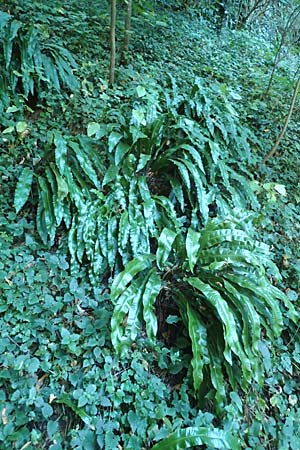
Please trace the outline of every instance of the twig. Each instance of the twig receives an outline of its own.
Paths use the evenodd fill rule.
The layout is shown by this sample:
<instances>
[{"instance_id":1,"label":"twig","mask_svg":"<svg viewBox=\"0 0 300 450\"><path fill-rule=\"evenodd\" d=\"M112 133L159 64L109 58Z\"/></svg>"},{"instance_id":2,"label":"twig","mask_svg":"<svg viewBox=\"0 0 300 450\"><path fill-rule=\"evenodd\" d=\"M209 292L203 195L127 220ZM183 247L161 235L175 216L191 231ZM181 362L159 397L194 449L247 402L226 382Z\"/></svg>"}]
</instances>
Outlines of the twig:
<instances>
[{"instance_id":1,"label":"twig","mask_svg":"<svg viewBox=\"0 0 300 450\"><path fill-rule=\"evenodd\" d=\"M294 91L293 95L288 114L286 118L284 126L273 147L270 152L266 155L262 162L264 164L273 156L279 146L280 143L285 134L291 117L294 109L296 100L298 93L300 85L300 78L299 78L294 89Z\"/></svg>"}]
</instances>

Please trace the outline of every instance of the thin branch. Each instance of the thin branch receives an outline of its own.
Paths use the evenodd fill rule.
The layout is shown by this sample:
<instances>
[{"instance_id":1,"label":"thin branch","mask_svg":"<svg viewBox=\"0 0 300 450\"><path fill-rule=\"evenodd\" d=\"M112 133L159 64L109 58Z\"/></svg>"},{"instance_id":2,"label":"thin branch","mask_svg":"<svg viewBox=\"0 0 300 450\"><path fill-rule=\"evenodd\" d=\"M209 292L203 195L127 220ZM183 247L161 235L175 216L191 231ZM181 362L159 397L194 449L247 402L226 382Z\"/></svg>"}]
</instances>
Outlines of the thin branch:
<instances>
[{"instance_id":1,"label":"thin branch","mask_svg":"<svg viewBox=\"0 0 300 450\"><path fill-rule=\"evenodd\" d=\"M116 49L116 39L115 35L116 21L116 0L111 0L111 13L110 34L110 65L109 78L109 82L111 85L114 83L115 77L115 71Z\"/></svg>"},{"instance_id":2,"label":"thin branch","mask_svg":"<svg viewBox=\"0 0 300 450\"><path fill-rule=\"evenodd\" d=\"M294 109L296 100L300 86L300 78L299 78L294 89L294 91L293 95L288 114L286 118L284 126L273 147L269 153L264 158L262 163L265 164L275 153L278 148L281 141L285 134L290 120Z\"/></svg>"}]
</instances>

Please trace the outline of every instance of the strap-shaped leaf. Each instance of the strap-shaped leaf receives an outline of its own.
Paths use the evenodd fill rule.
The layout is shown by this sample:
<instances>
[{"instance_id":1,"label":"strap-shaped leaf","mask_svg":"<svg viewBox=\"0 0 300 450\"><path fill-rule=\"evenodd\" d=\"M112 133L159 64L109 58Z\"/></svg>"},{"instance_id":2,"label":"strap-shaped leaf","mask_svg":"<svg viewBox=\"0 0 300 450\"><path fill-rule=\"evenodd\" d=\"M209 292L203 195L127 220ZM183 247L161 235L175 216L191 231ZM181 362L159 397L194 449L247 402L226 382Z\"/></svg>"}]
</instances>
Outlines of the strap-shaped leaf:
<instances>
[{"instance_id":1,"label":"strap-shaped leaf","mask_svg":"<svg viewBox=\"0 0 300 450\"><path fill-rule=\"evenodd\" d=\"M60 84L57 70L50 57L44 54L42 54L42 61L44 69L44 73L45 73L47 77L47 81L57 90L59 91L60 89Z\"/></svg>"},{"instance_id":2,"label":"strap-shaped leaf","mask_svg":"<svg viewBox=\"0 0 300 450\"><path fill-rule=\"evenodd\" d=\"M135 340L141 327L142 297L144 290L145 286L145 282L144 278L139 278L136 282L131 285L133 294L133 298L131 302L129 310L124 323L125 331L124 335L128 336L130 344ZM118 302L115 307L116 311L118 308ZM122 295L119 299L121 300Z\"/></svg>"},{"instance_id":3,"label":"strap-shaped leaf","mask_svg":"<svg viewBox=\"0 0 300 450\"><path fill-rule=\"evenodd\" d=\"M215 390L216 408L221 411L226 401L226 391L224 378L223 371L223 365L224 361L222 355L224 345L221 341L223 340L223 333L221 327L214 324L208 336L208 349L210 361L209 369L210 371L210 376L212 384Z\"/></svg>"},{"instance_id":4,"label":"strap-shaped leaf","mask_svg":"<svg viewBox=\"0 0 300 450\"><path fill-rule=\"evenodd\" d=\"M194 388L197 392L203 380L203 366L209 363L209 357L207 349L208 345L207 340L207 332L206 327L201 320L199 314L191 307L187 300L187 310L188 324L189 336L191 340L192 345L193 357L191 362L193 369L193 378Z\"/></svg>"},{"instance_id":5,"label":"strap-shaped leaf","mask_svg":"<svg viewBox=\"0 0 300 450\"><path fill-rule=\"evenodd\" d=\"M122 255L128 245L130 228L128 211L127 210L122 213L119 223L118 238L118 250L121 255Z\"/></svg>"},{"instance_id":6,"label":"strap-shaped leaf","mask_svg":"<svg viewBox=\"0 0 300 450\"><path fill-rule=\"evenodd\" d=\"M10 28L7 37L8 38L4 40L4 45L3 45L5 60L6 65L6 69L8 69L10 65L11 61L13 45L13 41L14 41L18 33L19 29L23 26L22 22L15 20L13 20L10 24Z\"/></svg>"},{"instance_id":7,"label":"strap-shaped leaf","mask_svg":"<svg viewBox=\"0 0 300 450\"><path fill-rule=\"evenodd\" d=\"M289 299L284 293L274 286L272 284L268 287L274 297L282 301L282 302L285 306L287 310L286 313L289 318L296 323L299 319L299 314L292 303Z\"/></svg>"},{"instance_id":8,"label":"strap-shaped leaf","mask_svg":"<svg viewBox=\"0 0 300 450\"><path fill-rule=\"evenodd\" d=\"M168 228L164 228L162 231L160 236L158 240L158 246L156 254L156 258L157 266L162 270L169 256L172 249L172 246L177 235L178 234Z\"/></svg>"},{"instance_id":9,"label":"strap-shaped leaf","mask_svg":"<svg viewBox=\"0 0 300 450\"><path fill-rule=\"evenodd\" d=\"M117 132L113 131L112 131L109 136L108 139L108 151L111 152L117 145L123 137L123 135Z\"/></svg>"},{"instance_id":10,"label":"strap-shaped leaf","mask_svg":"<svg viewBox=\"0 0 300 450\"><path fill-rule=\"evenodd\" d=\"M176 179L171 177L169 180L170 183L174 194L178 202L182 212L184 211L185 207L184 195L181 183Z\"/></svg>"},{"instance_id":11,"label":"strap-shaped leaf","mask_svg":"<svg viewBox=\"0 0 300 450\"><path fill-rule=\"evenodd\" d=\"M108 221L107 226L107 257L110 268L113 268L115 264L116 257L117 251L117 237L118 225L118 221L116 216L112 216Z\"/></svg>"},{"instance_id":12,"label":"strap-shaped leaf","mask_svg":"<svg viewBox=\"0 0 300 450\"><path fill-rule=\"evenodd\" d=\"M225 450L240 450L241 448L238 439L233 437L229 432L218 429L210 429L206 427L191 427L189 428L179 430L173 433L162 441L153 446L151 450L184 450L192 447L205 445L216 449Z\"/></svg>"},{"instance_id":13,"label":"strap-shaped leaf","mask_svg":"<svg viewBox=\"0 0 300 450\"><path fill-rule=\"evenodd\" d=\"M53 245L56 229L56 223L55 219L53 206L52 201L52 197L48 183L44 177L40 176L38 179L40 198L43 204L44 212L44 217L46 229L50 238L51 245Z\"/></svg>"},{"instance_id":14,"label":"strap-shaped leaf","mask_svg":"<svg viewBox=\"0 0 300 450\"><path fill-rule=\"evenodd\" d=\"M146 324L146 328L147 336L153 341L157 333L157 319L155 311L155 301L161 289L162 284L160 276L157 273L155 269L152 269L149 274L145 287L142 298L143 308L143 317Z\"/></svg>"},{"instance_id":15,"label":"strap-shaped leaf","mask_svg":"<svg viewBox=\"0 0 300 450\"><path fill-rule=\"evenodd\" d=\"M180 174L184 183L187 192L190 192L191 187L191 183L189 173L184 163L181 162L176 159L172 160L172 161L178 168Z\"/></svg>"},{"instance_id":16,"label":"strap-shaped leaf","mask_svg":"<svg viewBox=\"0 0 300 450\"><path fill-rule=\"evenodd\" d=\"M201 248L211 247L224 242L230 242L234 241L238 242L242 242L249 245L254 244L254 240L244 231L239 229L232 229L225 228L221 229L216 229L210 230L204 229L201 233L200 244L201 242Z\"/></svg>"},{"instance_id":17,"label":"strap-shaped leaf","mask_svg":"<svg viewBox=\"0 0 300 450\"><path fill-rule=\"evenodd\" d=\"M84 198L83 193L79 187L78 186L75 180L73 175L73 171L66 164L64 167L64 172L65 178L68 188L71 199L75 204L79 210L84 202Z\"/></svg>"},{"instance_id":18,"label":"strap-shaped leaf","mask_svg":"<svg viewBox=\"0 0 300 450\"><path fill-rule=\"evenodd\" d=\"M54 142L55 144L55 161L61 175L63 176L64 174L64 170L67 163L67 145L65 140L62 135L58 132L55 132Z\"/></svg>"},{"instance_id":19,"label":"strap-shaped leaf","mask_svg":"<svg viewBox=\"0 0 300 450\"><path fill-rule=\"evenodd\" d=\"M278 336L282 330L283 322L282 314L277 300L274 296L274 291L270 287L269 282L266 282L264 278L253 280L249 277L246 278L231 274L223 274L229 281L234 282L238 286L244 288L252 293L253 301L257 298L264 307L260 309L260 313L262 317L267 318L269 331L273 330L275 335ZM271 331L271 338L273 334ZM265 313L262 312L265 310Z\"/></svg>"},{"instance_id":20,"label":"strap-shaped leaf","mask_svg":"<svg viewBox=\"0 0 300 450\"><path fill-rule=\"evenodd\" d=\"M100 214L97 220L97 238L99 242L99 251L107 261L108 253L108 232L107 221L107 217ZM102 210L100 209L100 210L102 214ZM91 219L93 222L93 217Z\"/></svg>"},{"instance_id":21,"label":"strap-shaped leaf","mask_svg":"<svg viewBox=\"0 0 300 450\"><path fill-rule=\"evenodd\" d=\"M143 255L134 259L127 264L122 272L117 275L112 284L111 289L111 299L114 304L118 297L124 292L126 288L135 276L140 272L150 266L154 258L152 255Z\"/></svg>"},{"instance_id":22,"label":"strap-shaped leaf","mask_svg":"<svg viewBox=\"0 0 300 450\"><path fill-rule=\"evenodd\" d=\"M37 209L37 213L36 220L37 230L44 244L47 244L48 237L48 233L46 228L45 219L45 213L43 203L40 192L39 194L39 200Z\"/></svg>"},{"instance_id":23,"label":"strap-shaped leaf","mask_svg":"<svg viewBox=\"0 0 300 450\"><path fill-rule=\"evenodd\" d=\"M186 249L189 266L191 272L193 272L194 267L197 262L198 258L198 254L200 247L199 239L200 237L200 233L195 231L191 228L189 228L187 233L186 242Z\"/></svg>"},{"instance_id":24,"label":"strap-shaped leaf","mask_svg":"<svg viewBox=\"0 0 300 450\"><path fill-rule=\"evenodd\" d=\"M242 350L240 345L234 316L227 303L220 294L219 292L214 289L208 284L204 283L198 278L192 277L187 278L187 282L201 293L208 301L214 308L217 312L220 319L223 324L224 328L224 338L226 347L224 351L224 356L227 361L231 364L232 363L231 352L232 351L242 360L246 357Z\"/></svg>"},{"instance_id":25,"label":"strap-shaped leaf","mask_svg":"<svg viewBox=\"0 0 300 450\"><path fill-rule=\"evenodd\" d=\"M53 207L57 227L60 225L64 215L64 206L63 202L58 199L58 190L57 179L53 171L48 167L45 168L45 173L48 181L51 187L51 191Z\"/></svg>"},{"instance_id":26,"label":"strap-shaped leaf","mask_svg":"<svg viewBox=\"0 0 300 450\"><path fill-rule=\"evenodd\" d=\"M27 201L28 200L31 188L33 176L33 174L32 170L26 167L22 169L19 179L16 186L14 198L14 205L17 213L19 212Z\"/></svg>"},{"instance_id":27,"label":"strap-shaped leaf","mask_svg":"<svg viewBox=\"0 0 300 450\"><path fill-rule=\"evenodd\" d=\"M11 20L12 16L9 14L3 11L0 11L0 30L2 31L8 22Z\"/></svg>"},{"instance_id":28,"label":"strap-shaped leaf","mask_svg":"<svg viewBox=\"0 0 300 450\"><path fill-rule=\"evenodd\" d=\"M99 188L99 181L96 172L93 167L92 163L85 153L82 151L78 143L70 141L69 145L73 150L79 163L82 170L92 182L96 188Z\"/></svg>"},{"instance_id":29,"label":"strap-shaped leaf","mask_svg":"<svg viewBox=\"0 0 300 450\"><path fill-rule=\"evenodd\" d=\"M156 204L155 203L152 198L148 199L143 202L143 214L145 221L145 225L148 229L151 236L151 237L155 236L156 237L158 233L158 231L155 225L154 220L157 214Z\"/></svg>"},{"instance_id":30,"label":"strap-shaped leaf","mask_svg":"<svg viewBox=\"0 0 300 450\"><path fill-rule=\"evenodd\" d=\"M65 180L60 174L53 163L50 164L52 170L55 175L57 186L57 196L60 201L62 201L66 198L69 193L68 185L67 184Z\"/></svg>"},{"instance_id":31,"label":"strap-shaped leaf","mask_svg":"<svg viewBox=\"0 0 300 450\"><path fill-rule=\"evenodd\" d=\"M254 307L252 303L251 298L244 295L239 291L230 283L224 279L224 287L230 298L233 302L240 312L242 317L243 323L243 331L242 335L245 351L248 355L250 357L259 353L258 346L261 336L261 324L260 317ZM256 364L256 360L254 363Z\"/></svg>"},{"instance_id":32,"label":"strap-shaped leaf","mask_svg":"<svg viewBox=\"0 0 300 450\"><path fill-rule=\"evenodd\" d=\"M203 223L207 223L208 220L209 210L206 192L203 185L202 180L203 176L199 168L195 167L195 165L190 161L182 158L178 158L188 169L191 175L191 180L193 180L196 189L196 193L198 204L199 209L202 216Z\"/></svg>"},{"instance_id":33,"label":"strap-shaped leaf","mask_svg":"<svg viewBox=\"0 0 300 450\"><path fill-rule=\"evenodd\" d=\"M255 254L255 252L250 251L240 247L236 244L237 245L229 245L227 246L223 245L222 247L218 246L215 248L211 248L208 250L200 250L198 255L199 261L203 266L207 266L213 263L218 262L223 262L228 265L238 266L243 264L249 267L251 266L260 268L260 269L263 274L264 270L259 259Z\"/></svg>"},{"instance_id":34,"label":"strap-shaped leaf","mask_svg":"<svg viewBox=\"0 0 300 450\"><path fill-rule=\"evenodd\" d=\"M68 236L68 247L70 252L71 258L71 265L75 264L76 266L77 262L76 254L77 252L77 235L76 231L77 227L77 222L76 217L73 217L71 228L70 228Z\"/></svg>"},{"instance_id":35,"label":"strap-shaped leaf","mask_svg":"<svg viewBox=\"0 0 300 450\"><path fill-rule=\"evenodd\" d=\"M156 224L159 228L164 226L167 222L169 228L171 227L175 229L177 233L180 233L181 224L177 217L176 211L171 201L167 197L154 195L152 199L156 202L157 208L161 207L163 211L159 211L160 213L156 219Z\"/></svg>"},{"instance_id":36,"label":"strap-shaped leaf","mask_svg":"<svg viewBox=\"0 0 300 450\"><path fill-rule=\"evenodd\" d=\"M139 279L133 281L122 293L115 302L113 314L111 320L111 340L114 347L118 353L123 354L129 347L132 341L130 337L130 332L133 332L133 336L135 336L139 321L139 316L138 311L144 287L144 283ZM128 324L127 320L129 317L130 312L130 323Z\"/></svg>"},{"instance_id":37,"label":"strap-shaped leaf","mask_svg":"<svg viewBox=\"0 0 300 450\"><path fill-rule=\"evenodd\" d=\"M123 158L128 152L130 149L131 148L129 144L126 143L121 141L121 142L118 143L115 150L115 165L118 166Z\"/></svg>"},{"instance_id":38,"label":"strap-shaped leaf","mask_svg":"<svg viewBox=\"0 0 300 450\"><path fill-rule=\"evenodd\" d=\"M185 150L192 156L198 167L202 172L204 175L206 174L201 157L199 151L195 149L195 148L188 144L181 144L180 147L181 148ZM203 135L203 139L205 139L204 137Z\"/></svg>"}]
</instances>

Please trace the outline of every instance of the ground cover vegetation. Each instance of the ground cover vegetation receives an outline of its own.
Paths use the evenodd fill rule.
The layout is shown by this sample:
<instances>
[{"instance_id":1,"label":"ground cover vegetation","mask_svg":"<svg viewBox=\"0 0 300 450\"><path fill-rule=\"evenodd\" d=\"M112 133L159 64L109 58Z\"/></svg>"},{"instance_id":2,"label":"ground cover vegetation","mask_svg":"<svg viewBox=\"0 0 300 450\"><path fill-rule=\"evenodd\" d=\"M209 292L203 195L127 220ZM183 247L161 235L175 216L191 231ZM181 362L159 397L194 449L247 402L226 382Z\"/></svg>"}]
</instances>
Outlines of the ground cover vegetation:
<instances>
[{"instance_id":1,"label":"ground cover vegetation","mask_svg":"<svg viewBox=\"0 0 300 450\"><path fill-rule=\"evenodd\" d=\"M300 374L299 307L300 258L299 253L299 109L298 102L300 5L295 1L164 1L84 2L52 0L51 5L41 1L5 0L0 9L1 208L0 250L0 448L61 450L126 449L180 450L186 448L296 450L300 448L299 378Z\"/></svg>"}]
</instances>

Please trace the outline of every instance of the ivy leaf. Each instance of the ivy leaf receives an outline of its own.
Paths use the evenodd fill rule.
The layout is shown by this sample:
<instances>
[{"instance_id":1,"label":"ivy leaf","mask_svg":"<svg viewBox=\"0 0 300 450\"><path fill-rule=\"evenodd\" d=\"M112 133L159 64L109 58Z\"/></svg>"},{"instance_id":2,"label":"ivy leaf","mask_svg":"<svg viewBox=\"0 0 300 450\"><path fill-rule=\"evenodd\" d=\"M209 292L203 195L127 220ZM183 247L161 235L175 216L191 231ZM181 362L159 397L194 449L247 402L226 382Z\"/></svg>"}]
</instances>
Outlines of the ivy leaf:
<instances>
[{"instance_id":1,"label":"ivy leaf","mask_svg":"<svg viewBox=\"0 0 300 450\"><path fill-rule=\"evenodd\" d=\"M52 417L53 411L53 409L50 404L45 404L42 408L42 414L45 419L48 419L51 415Z\"/></svg>"},{"instance_id":2,"label":"ivy leaf","mask_svg":"<svg viewBox=\"0 0 300 450\"><path fill-rule=\"evenodd\" d=\"M19 121L21 122L17 122L16 127L16 131L20 134L24 132L27 128L27 123L23 121Z\"/></svg>"},{"instance_id":3,"label":"ivy leaf","mask_svg":"<svg viewBox=\"0 0 300 450\"><path fill-rule=\"evenodd\" d=\"M31 169L24 167L22 171L16 187L14 199L14 205L17 213L19 212L27 201L30 193L32 182L33 177L33 173Z\"/></svg>"},{"instance_id":4,"label":"ivy leaf","mask_svg":"<svg viewBox=\"0 0 300 450\"><path fill-rule=\"evenodd\" d=\"M89 122L87 128L87 133L88 137L91 137L97 134L97 133L100 129L100 125L96 122Z\"/></svg>"},{"instance_id":5,"label":"ivy leaf","mask_svg":"<svg viewBox=\"0 0 300 450\"><path fill-rule=\"evenodd\" d=\"M146 95L146 91L144 87L144 86L139 85L139 87L138 85L136 89L138 96L138 97L142 97Z\"/></svg>"},{"instance_id":6,"label":"ivy leaf","mask_svg":"<svg viewBox=\"0 0 300 450\"><path fill-rule=\"evenodd\" d=\"M111 152L117 145L123 137L123 135L117 132L114 132L114 131L110 133L108 140L108 151Z\"/></svg>"}]
</instances>

